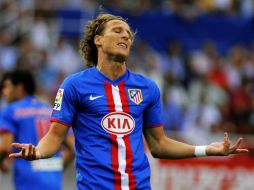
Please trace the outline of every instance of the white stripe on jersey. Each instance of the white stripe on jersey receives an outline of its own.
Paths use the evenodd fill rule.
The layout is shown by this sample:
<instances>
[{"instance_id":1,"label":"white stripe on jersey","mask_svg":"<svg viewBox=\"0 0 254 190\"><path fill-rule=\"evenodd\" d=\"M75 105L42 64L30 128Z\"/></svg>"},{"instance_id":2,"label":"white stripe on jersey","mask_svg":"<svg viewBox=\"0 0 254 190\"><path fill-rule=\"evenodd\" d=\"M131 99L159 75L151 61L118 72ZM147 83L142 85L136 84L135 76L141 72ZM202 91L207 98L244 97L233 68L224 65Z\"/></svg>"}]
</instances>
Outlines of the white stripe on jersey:
<instances>
[{"instance_id":1,"label":"white stripe on jersey","mask_svg":"<svg viewBox=\"0 0 254 190\"><path fill-rule=\"evenodd\" d=\"M122 106L120 95L118 86L116 86L116 87L112 85L112 91L115 107L115 111L117 112L121 112L123 111Z\"/></svg>"},{"instance_id":2,"label":"white stripe on jersey","mask_svg":"<svg viewBox=\"0 0 254 190\"><path fill-rule=\"evenodd\" d=\"M119 166L118 171L120 172L121 176L121 184L122 190L129 190L129 177L127 173L125 172L126 168L126 147L124 141L122 137L124 137L121 135L117 135L118 151L118 158ZM116 86L116 87L112 85L112 91L115 107L115 111L117 112L121 112L123 111L122 106L119 90L118 86Z\"/></svg>"},{"instance_id":3,"label":"white stripe on jersey","mask_svg":"<svg viewBox=\"0 0 254 190\"><path fill-rule=\"evenodd\" d=\"M123 136L119 136L117 137L118 147L118 157L119 165L119 169L118 169L121 174L121 184L122 190L129 190L129 185L128 187L129 181L128 175L125 171L126 167L126 149L124 141L122 137Z\"/></svg>"}]
</instances>

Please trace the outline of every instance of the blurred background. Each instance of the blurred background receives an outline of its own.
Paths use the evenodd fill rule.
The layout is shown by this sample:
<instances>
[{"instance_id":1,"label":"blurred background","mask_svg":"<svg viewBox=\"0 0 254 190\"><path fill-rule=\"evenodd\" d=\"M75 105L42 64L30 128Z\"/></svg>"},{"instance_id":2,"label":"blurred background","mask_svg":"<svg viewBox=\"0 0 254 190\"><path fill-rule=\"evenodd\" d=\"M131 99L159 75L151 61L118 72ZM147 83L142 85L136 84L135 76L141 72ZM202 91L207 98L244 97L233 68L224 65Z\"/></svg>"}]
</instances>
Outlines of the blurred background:
<instances>
[{"instance_id":1,"label":"blurred background","mask_svg":"<svg viewBox=\"0 0 254 190\"><path fill-rule=\"evenodd\" d=\"M244 189L249 190L254 189L254 157L253 153L254 141L254 0L124 0L100 1L96 0L0 0L0 77L4 72L17 68L28 68L35 74L39 87L36 95L48 103L53 103L57 89L65 77L78 71L85 69L85 64L79 54L79 42L84 32L84 28L88 20L95 18L102 11L123 16L137 33L132 52L127 64L130 69L148 76L155 80L161 90L164 114L164 126L168 136L193 144L206 144L216 140L222 140L224 131L229 132L233 141L240 136L244 137L244 146L251 150L251 154L240 156L234 156L227 158L227 162L218 158L194 161L190 159L188 163L174 162L162 162L151 159L153 178L152 182L155 190L172 189L178 190L197 189L204 190L210 185L215 189ZM65 175L65 189L75 189L75 168L69 168ZM0 189L6 189L11 190L11 175L5 175L0 178ZM0 102L0 108L6 104L1 97ZM218 177L217 173L221 173L221 178ZM188 180L182 183L183 178ZM209 172L210 176L204 177Z\"/></svg>"}]
</instances>

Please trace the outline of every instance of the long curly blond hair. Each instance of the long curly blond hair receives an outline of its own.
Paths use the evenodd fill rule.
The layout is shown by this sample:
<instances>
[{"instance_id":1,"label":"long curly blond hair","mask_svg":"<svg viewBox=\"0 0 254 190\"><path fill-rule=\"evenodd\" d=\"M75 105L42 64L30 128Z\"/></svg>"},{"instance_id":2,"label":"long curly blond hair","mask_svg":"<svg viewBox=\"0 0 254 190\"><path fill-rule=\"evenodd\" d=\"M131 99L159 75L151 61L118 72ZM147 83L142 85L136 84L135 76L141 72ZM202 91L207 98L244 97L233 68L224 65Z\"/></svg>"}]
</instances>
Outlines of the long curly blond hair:
<instances>
[{"instance_id":1,"label":"long curly blond hair","mask_svg":"<svg viewBox=\"0 0 254 190\"><path fill-rule=\"evenodd\" d=\"M95 66L97 65L98 53L96 45L94 43L94 38L97 34L98 35L102 34L105 27L105 25L108 21L115 20L121 20L127 23L127 21L123 18L119 16L116 16L111 14L101 13L95 19L88 21L88 23L85 28L85 33L80 43L80 51L79 49L82 59L86 62L86 66L89 67ZM134 38L134 34L132 31L133 35L133 39Z\"/></svg>"}]
</instances>

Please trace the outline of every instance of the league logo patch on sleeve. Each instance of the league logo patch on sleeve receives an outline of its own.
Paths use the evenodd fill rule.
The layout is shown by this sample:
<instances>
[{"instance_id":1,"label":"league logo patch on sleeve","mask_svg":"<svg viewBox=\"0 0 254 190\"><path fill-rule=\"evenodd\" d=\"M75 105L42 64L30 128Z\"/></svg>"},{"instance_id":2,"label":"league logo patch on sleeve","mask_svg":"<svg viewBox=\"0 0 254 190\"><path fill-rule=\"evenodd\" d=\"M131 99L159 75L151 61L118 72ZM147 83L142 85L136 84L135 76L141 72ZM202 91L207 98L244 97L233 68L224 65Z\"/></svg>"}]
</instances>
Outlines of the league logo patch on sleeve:
<instances>
[{"instance_id":1,"label":"league logo patch on sleeve","mask_svg":"<svg viewBox=\"0 0 254 190\"><path fill-rule=\"evenodd\" d=\"M143 100L142 92L141 89L128 89L128 92L130 100L136 104L140 104Z\"/></svg>"},{"instance_id":2,"label":"league logo patch on sleeve","mask_svg":"<svg viewBox=\"0 0 254 190\"><path fill-rule=\"evenodd\" d=\"M61 110L61 106L63 97L64 89L62 89L60 88L57 93L54 103L54 108L52 109L60 111Z\"/></svg>"}]
</instances>

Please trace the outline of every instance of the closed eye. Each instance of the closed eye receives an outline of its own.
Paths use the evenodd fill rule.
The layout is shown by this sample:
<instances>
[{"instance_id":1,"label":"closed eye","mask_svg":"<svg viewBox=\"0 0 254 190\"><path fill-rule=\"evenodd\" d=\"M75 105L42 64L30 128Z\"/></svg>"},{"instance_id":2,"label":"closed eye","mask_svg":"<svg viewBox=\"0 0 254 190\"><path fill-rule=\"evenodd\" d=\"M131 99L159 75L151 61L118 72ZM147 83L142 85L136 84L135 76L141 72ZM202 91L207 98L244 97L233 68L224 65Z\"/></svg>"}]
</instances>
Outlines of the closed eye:
<instances>
[{"instance_id":1,"label":"closed eye","mask_svg":"<svg viewBox=\"0 0 254 190\"><path fill-rule=\"evenodd\" d=\"M120 28L116 28L115 27L114 32L119 33L121 33L122 29Z\"/></svg>"},{"instance_id":2,"label":"closed eye","mask_svg":"<svg viewBox=\"0 0 254 190\"><path fill-rule=\"evenodd\" d=\"M123 30L123 28L119 27L117 27L112 30L116 33L121 33ZM133 36L131 32L128 30L127 29L128 36L129 34L129 39L133 40Z\"/></svg>"}]
</instances>

